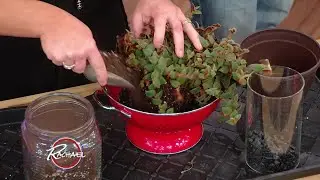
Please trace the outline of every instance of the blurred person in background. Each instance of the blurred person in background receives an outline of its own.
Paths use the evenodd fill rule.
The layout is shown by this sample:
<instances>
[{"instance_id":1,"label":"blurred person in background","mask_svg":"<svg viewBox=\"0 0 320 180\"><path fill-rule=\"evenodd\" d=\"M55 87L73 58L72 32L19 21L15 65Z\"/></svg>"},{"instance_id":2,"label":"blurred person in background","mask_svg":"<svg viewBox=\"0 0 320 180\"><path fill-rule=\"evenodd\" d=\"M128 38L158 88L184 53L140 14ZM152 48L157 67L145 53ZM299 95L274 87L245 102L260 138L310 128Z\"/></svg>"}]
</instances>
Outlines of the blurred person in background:
<instances>
[{"instance_id":1,"label":"blurred person in background","mask_svg":"<svg viewBox=\"0 0 320 180\"><path fill-rule=\"evenodd\" d=\"M235 27L239 30L237 32L233 37L236 42L240 43L249 35L257 31L272 28L280 28L289 29L304 33L315 39L320 43L320 25L319 21L320 13L320 0L190 0L196 6L200 6L200 10L203 14L195 15L193 17L193 23L197 24L201 27L206 27L216 23L218 23L223 26L214 33L219 37L223 37L227 35L229 28ZM320 83L320 69L317 70L317 79Z\"/></svg>"},{"instance_id":2,"label":"blurred person in background","mask_svg":"<svg viewBox=\"0 0 320 180\"><path fill-rule=\"evenodd\" d=\"M228 29L234 27L238 29L237 33L233 37L237 43L241 43L241 41L249 35L259 30L277 27L286 16L287 16L294 1L295 0L190 0L196 6L200 6L200 10L202 14L194 16L193 21L198 23L202 27L206 27L213 24L218 23L223 26L215 32L218 37L223 37L227 35Z\"/></svg>"}]
</instances>

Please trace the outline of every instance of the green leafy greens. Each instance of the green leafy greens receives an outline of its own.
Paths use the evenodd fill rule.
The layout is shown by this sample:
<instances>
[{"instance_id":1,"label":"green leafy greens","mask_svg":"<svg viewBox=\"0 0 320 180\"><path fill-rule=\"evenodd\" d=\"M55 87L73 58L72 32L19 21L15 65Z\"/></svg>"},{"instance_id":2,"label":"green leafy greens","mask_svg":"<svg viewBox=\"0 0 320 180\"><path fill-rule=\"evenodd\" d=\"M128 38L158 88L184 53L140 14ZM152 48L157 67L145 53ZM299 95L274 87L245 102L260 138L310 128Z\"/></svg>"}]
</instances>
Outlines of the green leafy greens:
<instances>
[{"instance_id":1,"label":"green leafy greens","mask_svg":"<svg viewBox=\"0 0 320 180\"><path fill-rule=\"evenodd\" d=\"M218 23L203 29L197 28L201 42L203 46L203 51L197 51L193 46L189 39L185 34L185 41L184 45L185 51L183 58L179 58L175 55L173 37L169 29L167 30L162 48L156 49L153 45L153 38L151 34L145 34L139 38L135 38L131 32L127 32L125 35L118 39L118 51L127 57L127 65L144 73L140 83L141 88L145 89L145 94L151 101L153 105L158 106L159 113L174 113L178 111L164 100L164 96L173 96L172 94L165 94L163 87L168 85L174 89L178 95L174 96L179 102L184 100L183 93L181 93L181 87L187 90L197 102L199 106L204 106L211 102L213 97L221 100L222 112L221 120L233 125L240 119L238 98L237 85L245 86L248 78L251 74L247 70L247 61L241 57L249 51L246 49L242 49L239 44L235 43L232 39L232 35L237 32L235 28L229 29L229 35L219 41L215 38L214 31L221 27ZM257 71L263 71L263 66L257 65Z\"/></svg>"}]
</instances>

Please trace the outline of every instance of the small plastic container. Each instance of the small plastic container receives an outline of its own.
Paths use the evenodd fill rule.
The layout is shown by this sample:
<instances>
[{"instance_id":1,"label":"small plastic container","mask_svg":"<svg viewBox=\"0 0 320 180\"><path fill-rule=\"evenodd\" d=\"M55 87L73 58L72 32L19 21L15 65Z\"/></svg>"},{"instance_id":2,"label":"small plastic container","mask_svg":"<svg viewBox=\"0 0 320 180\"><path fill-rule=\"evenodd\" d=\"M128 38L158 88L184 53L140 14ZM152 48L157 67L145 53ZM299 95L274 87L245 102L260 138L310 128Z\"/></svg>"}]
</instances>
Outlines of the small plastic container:
<instances>
[{"instance_id":1,"label":"small plastic container","mask_svg":"<svg viewBox=\"0 0 320 180\"><path fill-rule=\"evenodd\" d=\"M83 179L90 180L101 180L101 138L95 118L94 109L88 100L76 95L68 93L53 93L39 98L29 105L25 113L25 119L21 126L22 136L24 167L25 179L30 180L62 179L75 180Z\"/></svg>"}]
</instances>

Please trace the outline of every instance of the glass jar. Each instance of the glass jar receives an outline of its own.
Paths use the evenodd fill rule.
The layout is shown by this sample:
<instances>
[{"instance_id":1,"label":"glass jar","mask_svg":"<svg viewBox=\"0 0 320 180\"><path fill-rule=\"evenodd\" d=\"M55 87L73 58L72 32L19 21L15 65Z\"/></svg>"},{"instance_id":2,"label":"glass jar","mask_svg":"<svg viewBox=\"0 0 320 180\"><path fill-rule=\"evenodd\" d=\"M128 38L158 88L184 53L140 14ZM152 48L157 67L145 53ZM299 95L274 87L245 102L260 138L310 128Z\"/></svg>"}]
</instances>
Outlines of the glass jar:
<instances>
[{"instance_id":1,"label":"glass jar","mask_svg":"<svg viewBox=\"0 0 320 180\"><path fill-rule=\"evenodd\" d=\"M262 73L254 73L248 78L246 110L247 118L246 124L245 155L246 162L249 167L257 173L264 174L275 173L292 169L298 167L300 160L301 136L303 93L305 82L303 76L298 72L291 68L280 66L272 66L272 75L265 75Z\"/></svg>"},{"instance_id":2,"label":"glass jar","mask_svg":"<svg viewBox=\"0 0 320 180\"><path fill-rule=\"evenodd\" d=\"M101 180L101 138L95 118L94 110L89 101L80 96L68 93L53 93L37 99L29 105L25 113L25 119L21 126L22 134L23 153L24 163L24 172L27 180L63 179L74 180L84 179L89 180Z\"/></svg>"}]
</instances>

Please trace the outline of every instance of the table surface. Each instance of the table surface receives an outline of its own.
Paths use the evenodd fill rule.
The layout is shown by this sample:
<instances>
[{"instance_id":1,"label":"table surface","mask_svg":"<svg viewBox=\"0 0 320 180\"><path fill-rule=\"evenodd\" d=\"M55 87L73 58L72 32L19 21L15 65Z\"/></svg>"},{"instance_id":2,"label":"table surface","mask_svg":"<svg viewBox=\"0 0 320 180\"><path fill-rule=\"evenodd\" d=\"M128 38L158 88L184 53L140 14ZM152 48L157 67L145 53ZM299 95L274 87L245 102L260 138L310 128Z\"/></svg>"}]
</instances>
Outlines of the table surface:
<instances>
[{"instance_id":1,"label":"table surface","mask_svg":"<svg viewBox=\"0 0 320 180\"><path fill-rule=\"evenodd\" d=\"M96 115L99 122L102 135L104 139L104 153L103 151L104 165L103 172L105 179L129 179L133 177L141 179L189 179L193 180L200 179L246 179L250 173L243 167L241 157L241 145L243 148L243 143L236 132L235 127L224 124L217 124L216 120L217 112L215 112L204 122L205 130L203 139L199 142L197 146L181 154L166 156L154 156L140 151L131 145L126 138L124 131L124 121L118 118L117 113L111 112L107 112L96 106ZM5 164L5 167L0 166L0 178L6 176L11 175L12 179L21 179L21 163L19 159L21 156L21 151L19 148L19 142L11 141L18 137L12 136L12 133L19 134L20 123L23 118L23 109L17 109L21 113L13 112L4 116L4 112L0 113L0 144L0 165ZM304 112L309 118L304 122L302 140L302 166L305 166L320 165L320 134L318 129L320 129L320 121L319 117L320 113L320 83L314 83L304 102ZM320 179L320 175L305 177L303 173L297 176L302 179L311 180ZM191 163L194 159L192 169L183 174L177 173L189 168ZM242 90L240 100L243 104L245 100ZM6 163L15 168L14 170L9 170ZM117 176L114 172L120 172L121 177ZM11 122L12 119L17 122ZM317 170L320 170L319 166Z\"/></svg>"}]
</instances>

